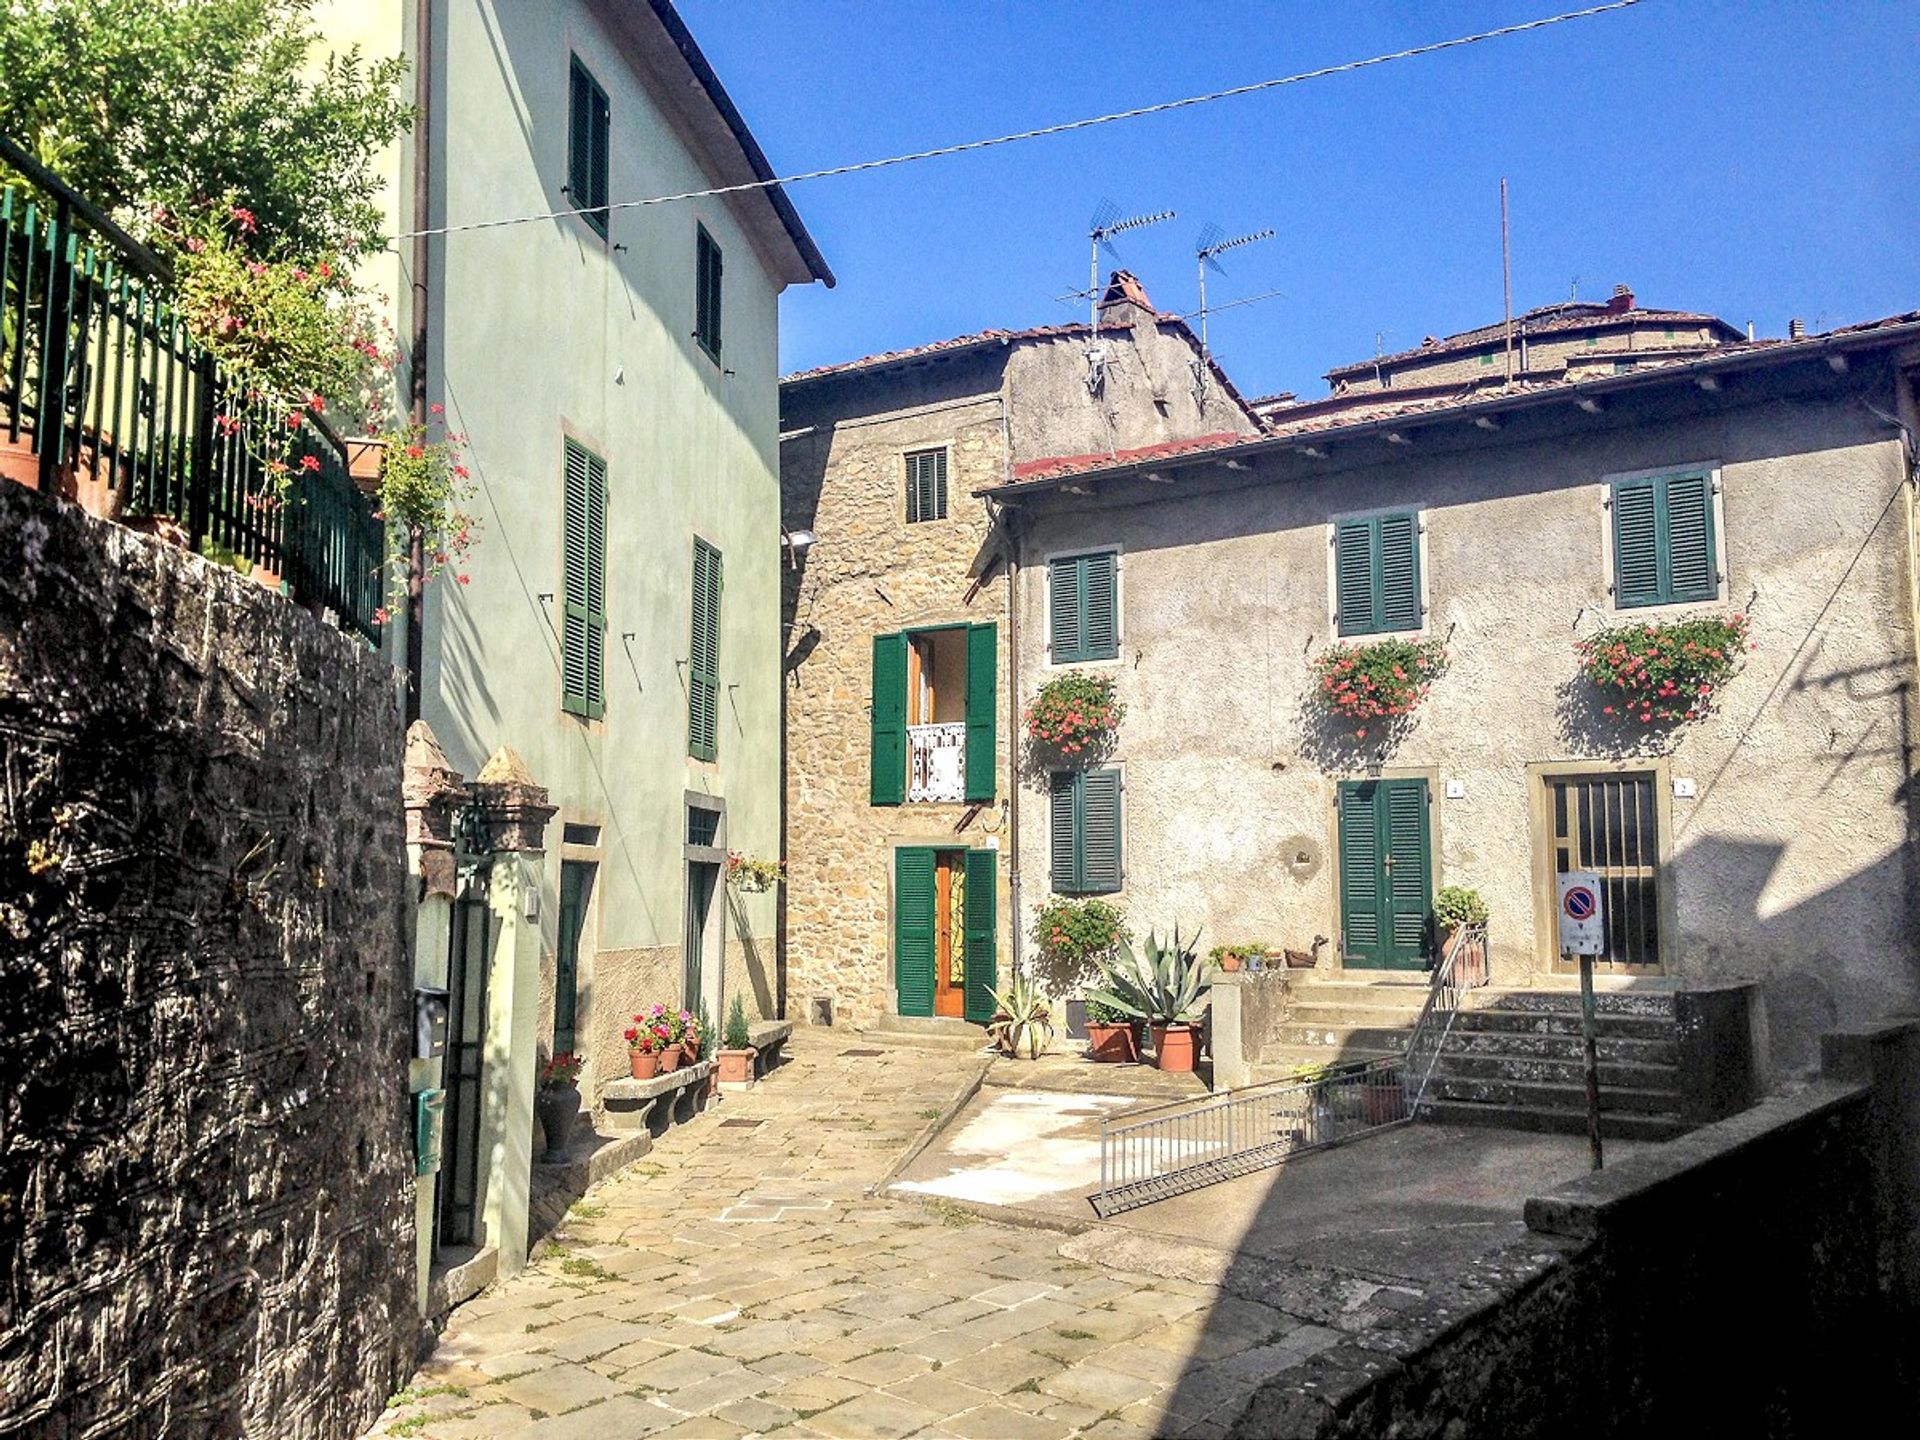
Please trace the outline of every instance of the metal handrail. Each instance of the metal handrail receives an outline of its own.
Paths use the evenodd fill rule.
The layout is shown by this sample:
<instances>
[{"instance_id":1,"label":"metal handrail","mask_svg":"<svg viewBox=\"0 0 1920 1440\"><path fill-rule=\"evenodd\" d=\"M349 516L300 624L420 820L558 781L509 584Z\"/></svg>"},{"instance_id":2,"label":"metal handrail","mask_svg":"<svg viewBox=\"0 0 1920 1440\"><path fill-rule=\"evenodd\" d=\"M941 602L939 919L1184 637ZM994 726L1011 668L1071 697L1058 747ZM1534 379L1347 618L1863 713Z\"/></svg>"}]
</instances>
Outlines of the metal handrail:
<instances>
[{"instance_id":1,"label":"metal handrail","mask_svg":"<svg viewBox=\"0 0 1920 1440\"><path fill-rule=\"evenodd\" d=\"M1461 956L1476 952L1483 962L1486 951L1486 928L1484 924L1463 925L1455 930L1431 976L1427 997L1400 1059L1405 1084L1411 1091L1410 1111L1417 1111L1459 1009L1464 991L1486 983L1485 965L1477 976L1459 976ZM1477 947L1474 952L1467 950L1470 945Z\"/></svg>"}]
</instances>

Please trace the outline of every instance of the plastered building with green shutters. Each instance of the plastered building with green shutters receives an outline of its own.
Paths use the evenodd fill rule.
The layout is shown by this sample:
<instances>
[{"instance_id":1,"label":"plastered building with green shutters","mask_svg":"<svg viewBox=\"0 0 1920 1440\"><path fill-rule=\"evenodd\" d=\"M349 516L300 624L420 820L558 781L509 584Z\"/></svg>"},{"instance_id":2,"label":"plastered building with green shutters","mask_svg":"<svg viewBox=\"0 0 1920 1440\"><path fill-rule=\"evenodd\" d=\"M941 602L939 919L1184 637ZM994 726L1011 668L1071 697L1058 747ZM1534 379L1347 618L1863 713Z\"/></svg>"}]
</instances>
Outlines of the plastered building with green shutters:
<instances>
[{"instance_id":1,"label":"plastered building with green shutters","mask_svg":"<svg viewBox=\"0 0 1920 1440\"><path fill-rule=\"evenodd\" d=\"M1048 858L1024 856L1013 842L1012 770L1024 761L1013 704L1005 532L977 491L1006 482L1028 458L1062 453L1103 454L1253 433L1251 413L1181 320L1157 313L1134 277L1117 272L1103 298L1099 335L1087 323L973 335L787 377L782 386L781 480L785 529L811 539L791 547L784 596L787 881L783 917L787 1014L802 1021L863 1025L899 1018L957 1026L984 1021L1019 952L1010 918L1025 883L1047 884Z\"/></svg>"},{"instance_id":2,"label":"plastered building with green shutters","mask_svg":"<svg viewBox=\"0 0 1920 1440\"><path fill-rule=\"evenodd\" d=\"M1442 885L1472 886L1487 900L1494 982L1554 986L1575 968L1557 947L1557 876L1576 869L1600 874L1607 930L1602 972L1652 990L1756 982L1765 1053L1780 1072L1814 1064L1820 1032L1920 1005L1915 776L1915 376L1920 374L1920 312L1817 336L1733 346L1623 373L1451 397L1380 403L1249 440L1115 462L1074 457L1030 466L986 493L1017 537L1020 699L1066 665L1113 677L1126 710L1112 754L1076 778L1023 776L1021 848L1051 854L1055 891L1108 893L1137 929L1203 931L1203 944L1257 942L1318 953L1320 975L1419 979L1434 957L1433 897ZM1739 616L1751 631L1732 677L1670 724L1649 721L1584 676L1575 642L1608 630ZM1448 664L1411 714L1362 725L1330 717L1313 661L1333 647L1394 639L1443 646ZM1051 892L1030 865L1022 923Z\"/></svg>"}]
</instances>

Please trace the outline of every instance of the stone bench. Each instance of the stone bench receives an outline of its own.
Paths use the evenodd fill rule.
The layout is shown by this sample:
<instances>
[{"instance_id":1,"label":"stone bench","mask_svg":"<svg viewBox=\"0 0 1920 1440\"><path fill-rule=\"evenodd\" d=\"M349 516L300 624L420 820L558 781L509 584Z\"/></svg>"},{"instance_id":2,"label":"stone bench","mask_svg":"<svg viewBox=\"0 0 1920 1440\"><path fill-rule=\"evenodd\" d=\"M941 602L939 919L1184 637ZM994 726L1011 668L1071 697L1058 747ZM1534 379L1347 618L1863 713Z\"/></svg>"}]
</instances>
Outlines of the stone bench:
<instances>
[{"instance_id":1,"label":"stone bench","mask_svg":"<svg viewBox=\"0 0 1920 1440\"><path fill-rule=\"evenodd\" d=\"M655 1136L662 1135L671 1124L684 1122L702 1111L707 1103L707 1077L714 1067L714 1060L708 1059L642 1080L627 1078L608 1083L599 1095L609 1128L626 1132L644 1130Z\"/></svg>"},{"instance_id":2,"label":"stone bench","mask_svg":"<svg viewBox=\"0 0 1920 1440\"><path fill-rule=\"evenodd\" d=\"M794 1020L762 1020L750 1026L750 1041L756 1052L754 1067L756 1080L781 1063L784 1047L794 1030Z\"/></svg>"}]
</instances>

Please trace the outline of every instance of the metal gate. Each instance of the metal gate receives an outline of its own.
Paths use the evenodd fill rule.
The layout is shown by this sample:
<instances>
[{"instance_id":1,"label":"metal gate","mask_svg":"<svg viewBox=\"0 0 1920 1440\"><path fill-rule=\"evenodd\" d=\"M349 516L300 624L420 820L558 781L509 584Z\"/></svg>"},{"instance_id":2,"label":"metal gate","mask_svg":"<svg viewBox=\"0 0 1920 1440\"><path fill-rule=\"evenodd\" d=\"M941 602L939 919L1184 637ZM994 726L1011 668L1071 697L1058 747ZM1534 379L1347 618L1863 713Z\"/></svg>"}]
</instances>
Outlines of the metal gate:
<instances>
[{"instance_id":1,"label":"metal gate","mask_svg":"<svg viewBox=\"0 0 1920 1440\"><path fill-rule=\"evenodd\" d=\"M490 857L461 862L457 892L451 908L448 973L449 1011L443 1082L446 1093L443 1151L435 1218L434 1247L475 1244L479 1195L479 1127L486 1028L488 964L492 939L492 917L489 903Z\"/></svg>"}]
</instances>

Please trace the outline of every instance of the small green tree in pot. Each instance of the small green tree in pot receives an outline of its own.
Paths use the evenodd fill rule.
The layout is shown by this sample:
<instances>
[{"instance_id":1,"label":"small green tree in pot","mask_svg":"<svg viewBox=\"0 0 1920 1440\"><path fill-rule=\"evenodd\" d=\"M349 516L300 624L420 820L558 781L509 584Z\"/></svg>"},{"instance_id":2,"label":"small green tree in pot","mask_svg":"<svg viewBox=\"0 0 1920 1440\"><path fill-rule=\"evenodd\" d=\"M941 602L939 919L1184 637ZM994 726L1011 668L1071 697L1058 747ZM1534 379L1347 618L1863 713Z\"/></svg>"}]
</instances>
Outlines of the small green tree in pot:
<instances>
[{"instance_id":1,"label":"small green tree in pot","mask_svg":"<svg viewBox=\"0 0 1920 1440\"><path fill-rule=\"evenodd\" d=\"M1455 946L1453 981L1456 986L1471 987L1486 983L1488 976L1484 930L1489 917L1489 907L1476 889L1460 886L1445 886L1437 894L1433 905L1442 961Z\"/></svg>"},{"instance_id":2,"label":"small green tree in pot","mask_svg":"<svg viewBox=\"0 0 1920 1440\"><path fill-rule=\"evenodd\" d=\"M745 1014L742 996L735 994L729 1011L722 1046L718 1053L719 1069L719 1083L724 1086L748 1087L754 1083L754 1064L757 1052L751 1042L751 1031Z\"/></svg>"},{"instance_id":3,"label":"small green tree in pot","mask_svg":"<svg viewBox=\"0 0 1920 1440\"><path fill-rule=\"evenodd\" d=\"M1196 949L1198 936L1183 942L1177 926L1170 941L1163 943L1150 931L1143 953L1136 953L1130 941L1120 940L1112 957L1101 964L1101 983L1088 991L1088 1002L1104 1005L1145 1023L1152 1029L1156 1067L1171 1072L1191 1072L1195 1067L1198 1049L1197 1025L1207 968Z\"/></svg>"}]
</instances>

